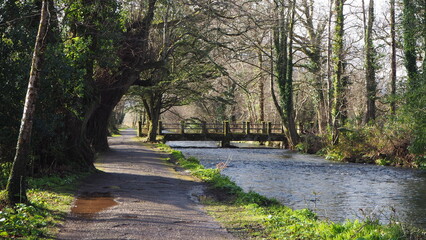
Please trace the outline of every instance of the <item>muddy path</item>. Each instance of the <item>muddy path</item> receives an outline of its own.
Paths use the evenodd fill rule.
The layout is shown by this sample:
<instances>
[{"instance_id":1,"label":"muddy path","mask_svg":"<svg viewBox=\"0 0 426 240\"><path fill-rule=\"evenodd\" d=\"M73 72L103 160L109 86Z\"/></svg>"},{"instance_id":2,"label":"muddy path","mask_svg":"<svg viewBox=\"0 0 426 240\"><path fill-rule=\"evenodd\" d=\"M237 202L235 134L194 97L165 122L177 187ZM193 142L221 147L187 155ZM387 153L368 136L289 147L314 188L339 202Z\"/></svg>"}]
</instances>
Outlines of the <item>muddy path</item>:
<instances>
[{"instance_id":1,"label":"muddy path","mask_svg":"<svg viewBox=\"0 0 426 240\"><path fill-rule=\"evenodd\" d=\"M58 239L148 239L152 240L159 239L163 240L170 239L234 239L231 235L209 216L205 212L200 204L194 201L194 194L202 188L202 184L184 173L175 171L172 166L163 160L167 155L152 150L133 140L135 132L131 130L125 130L120 137L110 138L111 151L101 156L96 166L103 171L90 176L80 188L70 214L59 232Z\"/></svg>"}]
</instances>

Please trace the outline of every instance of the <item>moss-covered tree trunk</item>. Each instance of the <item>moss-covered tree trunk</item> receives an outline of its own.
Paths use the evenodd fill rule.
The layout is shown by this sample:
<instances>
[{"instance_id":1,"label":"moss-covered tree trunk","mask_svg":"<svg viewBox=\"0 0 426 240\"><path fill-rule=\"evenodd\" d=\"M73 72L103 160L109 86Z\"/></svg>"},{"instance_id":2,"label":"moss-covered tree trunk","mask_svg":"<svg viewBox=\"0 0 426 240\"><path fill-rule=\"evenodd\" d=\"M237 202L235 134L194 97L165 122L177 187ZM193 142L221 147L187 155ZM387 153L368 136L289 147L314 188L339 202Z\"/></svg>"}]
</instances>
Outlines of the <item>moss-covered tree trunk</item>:
<instances>
[{"instance_id":1,"label":"moss-covered tree trunk","mask_svg":"<svg viewBox=\"0 0 426 240\"><path fill-rule=\"evenodd\" d=\"M156 139L158 131L158 123L160 119L161 110L162 106L161 102L162 100L162 94L157 94L154 92L152 92L147 94L143 98L143 104L147 114L148 122L148 126L147 141L153 142L157 140Z\"/></svg>"},{"instance_id":2,"label":"moss-covered tree trunk","mask_svg":"<svg viewBox=\"0 0 426 240\"><path fill-rule=\"evenodd\" d=\"M365 33L364 37L365 47L365 68L366 90L366 107L365 123L369 123L370 121L374 121L376 117L376 96L377 88L376 79L375 60L376 56L372 38L374 19L374 0L370 0L368 8L368 16L366 16L365 9L363 5L364 21L364 27ZM362 2L364 6L364 0Z\"/></svg>"},{"instance_id":3,"label":"moss-covered tree trunk","mask_svg":"<svg viewBox=\"0 0 426 240\"><path fill-rule=\"evenodd\" d=\"M40 21L33 54L32 60L28 87L25 101L23 114L17 143L16 152L12 168L6 189L7 192L8 202L11 205L18 203L27 201L26 190L26 169L29 162L30 154L30 142L37 97L40 78L46 44L45 40L48 32L48 0L43 0L42 3Z\"/></svg>"},{"instance_id":4,"label":"moss-covered tree trunk","mask_svg":"<svg viewBox=\"0 0 426 240\"><path fill-rule=\"evenodd\" d=\"M332 62L333 64L333 74L332 78L333 82L333 93L332 116L332 144L336 145L339 141L339 128L344 125L344 121L346 118L345 114L346 110L345 108L346 104L345 97L346 86L346 82L344 78L344 48L344 17L343 12L344 0L335 0L334 10L335 14L335 24L334 29Z\"/></svg>"},{"instance_id":5,"label":"moss-covered tree trunk","mask_svg":"<svg viewBox=\"0 0 426 240\"><path fill-rule=\"evenodd\" d=\"M397 55L396 50L396 40L395 11L395 0L390 0L390 15L391 47L391 100L390 104L391 112L394 116L396 112L396 77L397 73L396 58Z\"/></svg>"},{"instance_id":6,"label":"moss-covered tree trunk","mask_svg":"<svg viewBox=\"0 0 426 240\"><path fill-rule=\"evenodd\" d=\"M405 66L407 73L408 78L407 85L407 89L409 92L415 90L418 86L418 72L417 63L416 44L417 40L416 33L417 29L416 28L416 10L415 1L411 0L403 0L403 11L402 15L403 35L403 47L405 59Z\"/></svg>"},{"instance_id":7,"label":"moss-covered tree trunk","mask_svg":"<svg viewBox=\"0 0 426 240\"><path fill-rule=\"evenodd\" d=\"M277 99L274 98L274 102L281 117L290 148L294 148L299 142L299 136L297 132L294 116L293 101L293 53L292 48L293 42L292 38L293 34L294 14L295 10L292 3L290 7L281 2L276 2L276 18L277 24L274 29L274 46L277 57L276 62L277 83L278 85L280 97L280 104L278 104ZM286 14L286 10L289 12Z\"/></svg>"},{"instance_id":8,"label":"moss-covered tree trunk","mask_svg":"<svg viewBox=\"0 0 426 240\"><path fill-rule=\"evenodd\" d=\"M296 128L295 115L293 97L293 71L294 67L293 58L293 39L294 35L295 15L296 10L295 1L290 1L290 6L289 8L290 12L289 17L290 15L289 23L288 42L289 40L288 47L288 59L287 63L286 90L285 89L286 94L284 107L288 125L288 130L290 138L290 143L293 149L300 141Z\"/></svg>"}]
</instances>

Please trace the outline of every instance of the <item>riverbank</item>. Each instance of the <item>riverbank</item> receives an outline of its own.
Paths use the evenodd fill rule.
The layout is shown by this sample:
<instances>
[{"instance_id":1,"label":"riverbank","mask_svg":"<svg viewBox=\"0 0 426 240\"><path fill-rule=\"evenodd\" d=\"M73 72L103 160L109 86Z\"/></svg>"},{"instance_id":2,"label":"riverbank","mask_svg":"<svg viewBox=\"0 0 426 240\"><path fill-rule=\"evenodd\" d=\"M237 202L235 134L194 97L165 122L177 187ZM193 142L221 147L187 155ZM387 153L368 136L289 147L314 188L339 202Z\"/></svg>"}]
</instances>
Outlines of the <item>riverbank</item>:
<instances>
[{"instance_id":1,"label":"riverbank","mask_svg":"<svg viewBox=\"0 0 426 240\"><path fill-rule=\"evenodd\" d=\"M275 200L266 198L254 192L245 192L227 177L220 175L220 169L227 166L221 165L217 165L216 169L206 169L200 164L198 160L192 157L185 159L182 153L171 149L164 145L160 145L160 148L169 152L173 155L174 160L183 167L187 169L193 174L209 184L209 190L207 196L201 196L202 202L206 205L206 209L230 231L237 235L256 239L260 239L264 238L269 239L426 239L425 233L392 220L386 225L381 225L377 219L367 219L364 221L348 221L344 223L336 223L329 221L319 220L315 213L307 209L299 210L293 210L280 204Z\"/></svg>"}]
</instances>

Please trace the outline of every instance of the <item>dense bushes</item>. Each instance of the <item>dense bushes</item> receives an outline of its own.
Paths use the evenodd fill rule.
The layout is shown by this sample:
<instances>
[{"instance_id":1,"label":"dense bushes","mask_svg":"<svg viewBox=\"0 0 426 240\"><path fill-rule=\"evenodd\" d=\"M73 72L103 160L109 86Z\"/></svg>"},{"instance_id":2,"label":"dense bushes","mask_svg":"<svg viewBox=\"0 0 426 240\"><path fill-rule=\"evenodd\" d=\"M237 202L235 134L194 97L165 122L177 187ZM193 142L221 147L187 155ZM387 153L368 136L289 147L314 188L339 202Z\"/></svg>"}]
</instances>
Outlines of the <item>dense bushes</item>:
<instances>
[{"instance_id":1,"label":"dense bushes","mask_svg":"<svg viewBox=\"0 0 426 240\"><path fill-rule=\"evenodd\" d=\"M31 144L31 152L29 156L30 168L30 173L37 173L81 167L86 168L92 164L94 153L86 131L87 119L93 112L94 103L98 100L94 88L94 71L99 68L107 68L111 69L117 65L116 45L123 32L119 27L121 23L116 1L96 1L92 2L72 1L59 12L54 4L66 4L53 2L49 5L50 9L49 31L46 37L47 46L41 75L40 87L33 124ZM0 101L0 163L12 162L22 116L24 99L27 88L29 76L29 69L40 16L36 13L40 11L41 1L4 1L0 6L1 15L0 20L0 56ZM93 42L96 41L96 48L92 48Z\"/></svg>"},{"instance_id":2,"label":"dense bushes","mask_svg":"<svg viewBox=\"0 0 426 240\"><path fill-rule=\"evenodd\" d=\"M379 121L373 125L358 126L348 125L341 129L342 134L339 143L334 146L330 145L321 151L320 153L325 155L327 159L339 161L370 163L375 163L381 165L386 165L412 167L420 167L424 165L424 153L412 151L414 146L419 145L413 141L418 136L413 128L412 124L407 124L406 120L394 118L395 119L385 119L382 124Z\"/></svg>"}]
</instances>

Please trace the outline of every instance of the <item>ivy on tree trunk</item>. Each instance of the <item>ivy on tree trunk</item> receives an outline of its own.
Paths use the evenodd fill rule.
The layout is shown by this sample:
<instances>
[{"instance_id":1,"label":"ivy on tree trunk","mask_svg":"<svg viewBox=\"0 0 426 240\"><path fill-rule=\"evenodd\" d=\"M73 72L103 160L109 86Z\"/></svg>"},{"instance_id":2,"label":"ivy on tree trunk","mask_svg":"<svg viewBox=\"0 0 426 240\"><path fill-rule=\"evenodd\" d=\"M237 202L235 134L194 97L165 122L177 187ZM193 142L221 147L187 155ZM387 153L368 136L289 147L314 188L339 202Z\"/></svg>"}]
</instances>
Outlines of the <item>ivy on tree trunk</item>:
<instances>
[{"instance_id":1,"label":"ivy on tree trunk","mask_svg":"<svg viewBox=\"0 0 426 240\"><path fill-rule=\"evenodd\" d=\"M339 128L344 125L346 106L345 102L345 98L346 82L344 78L343 48L344 46L344 17L343 12L344 0L335 0L334 13L335 11L335 23L334 34L333 41L334 39L333 48L332 60L333 66L333 94L332 117L332 144L337 144L339 140Z\"/></svg>"},{"instance_id":2,"label":"ivy on tree trunk","mask_svg":"<svg viewBox=\"0 0 426 240\"><path fill-rule=\"evenodd\" d=\"M367 108L365 118L365 123L375 120L376 116L376 90L377 92L375 61L376 56L372 38L374 18L374 0L369 0L368 13L366 17L364 5L364 0L363 0L364 26L365 34L364 38L365 42L365 70L366 86L366 90Z\"/></svg>"},{"instance_id":3,"label":"ivy on tree trunk","mask_svg":"<svg viewBox=\"0 0 426 240\"><path fill-rule=\"evenodd\" d=\"M289 143L290 148L294 148L299 142L299 136L297 132L294 116L293 101L293 49L292 51L293 43L293 32L295 8L295 4L292 2L291 6L287 8L283 2L276 2L276 11L277 25L274 29L274 46L277 57L276 64L277 80L281 103L279 108L276 103L277 109L280 113L285 130L285 133ZM286 7L290 14L285 13Z\"/></svg>"},{"instance_id":4,"label":"ivy on tree trunk","mask_svg":"<svg viewBox=\"0 0 426 240\"><path fill-rule=\"evenodd\" d=\"M395 101L396 95L396 72L397 74L396 59L397 56L396 51L396 37L395 16L395 0L391 0L390 3L390 14L391 40L391 104L390 102L391 108L391 112L394 116L396 112L396 99Z\"/></svg>"}]
</instances>

